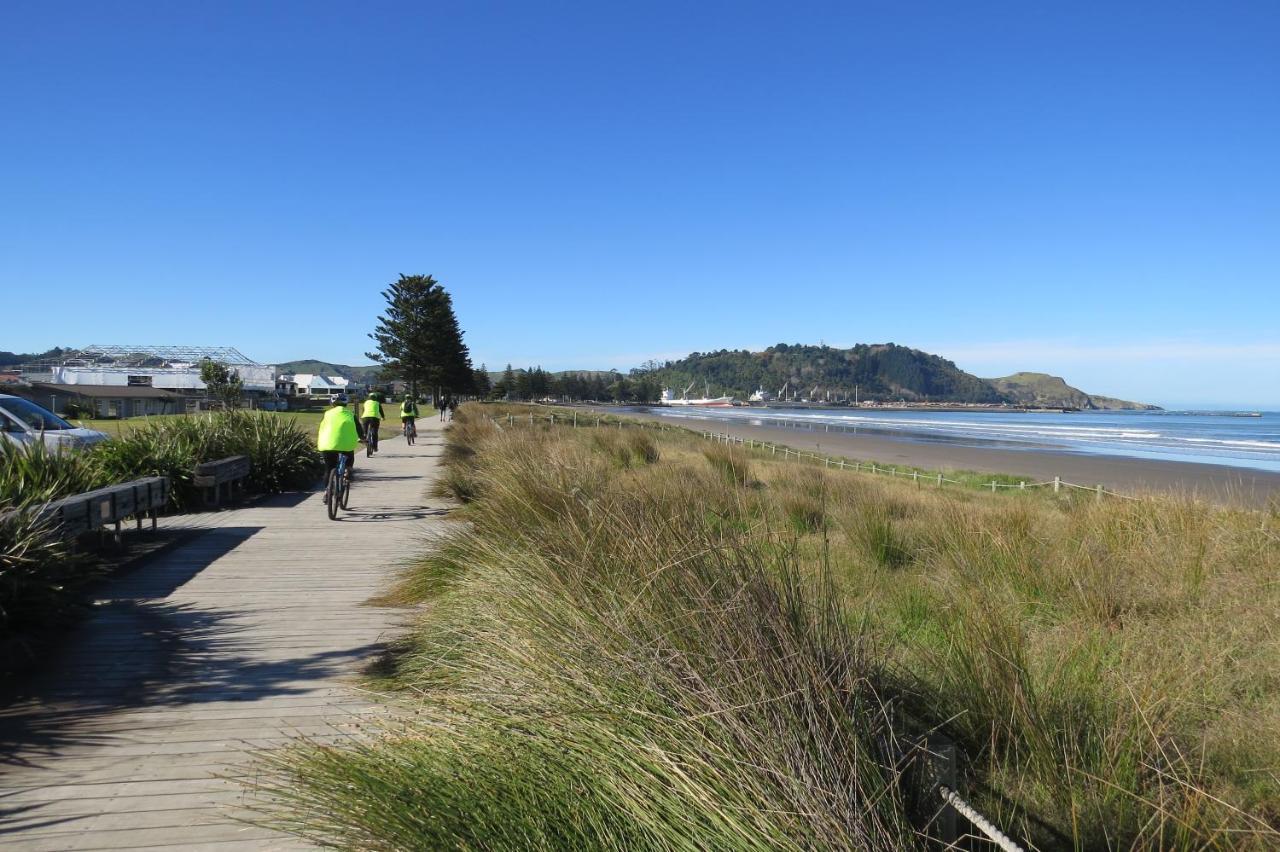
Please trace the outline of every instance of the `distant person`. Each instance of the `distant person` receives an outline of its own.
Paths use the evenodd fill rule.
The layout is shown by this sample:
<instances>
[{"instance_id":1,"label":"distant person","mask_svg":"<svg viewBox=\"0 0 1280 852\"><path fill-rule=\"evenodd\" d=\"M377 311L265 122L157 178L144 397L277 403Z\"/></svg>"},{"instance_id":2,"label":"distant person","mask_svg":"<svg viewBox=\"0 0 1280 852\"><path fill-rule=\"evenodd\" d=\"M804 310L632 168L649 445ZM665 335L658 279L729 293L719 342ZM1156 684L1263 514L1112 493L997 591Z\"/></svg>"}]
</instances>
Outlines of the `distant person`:
<instances>
[{"instance_id":1,"label":"distant person","mask_svg":"<svg viewBox=\"0 0 1280 852\"><path fill-rule=\"evenodd\" d=\"M458 403L456 398L451 398L448 405L449 411L449 419L452 420L455 416Z\"/></svg>"},{"instance_id":2,"label":"distant person","mask_svg":"<svg viewBox=\"0 0 1280 852\"><path fill-rule=\"evenodd\" d=\"M364 427L365 439L371 452L378 452L378 447L379 430L381 421L384 417L381 403L384 395L376 391L371 393L364 403L361 416Z\"/></svg>"},{"instance_id":3,"label":"distant person","mask_svg":"<svg viewBox=\"0 0 1280 852\"><path fill-rule=\"evenodd\" d=\"M330 471L336 468L340 454L346 456L348 470L353 471L355 454L359 439L357 422L353 412L346 407L349 398L344 395L333 397L320 422L317 438L317 448L324 457L327 477Z\"/></svg>"},{"instance_id":4,"label":"distant person","mask_svg":"<svg viewBox=\"0 0 1280 852\"><path fill-rule=\"evenodd\" d=\"M449 412L449 401L443 398L440 402L439 418L441 423L447 421L447 416Z\"/></svg>"}]
</instances>

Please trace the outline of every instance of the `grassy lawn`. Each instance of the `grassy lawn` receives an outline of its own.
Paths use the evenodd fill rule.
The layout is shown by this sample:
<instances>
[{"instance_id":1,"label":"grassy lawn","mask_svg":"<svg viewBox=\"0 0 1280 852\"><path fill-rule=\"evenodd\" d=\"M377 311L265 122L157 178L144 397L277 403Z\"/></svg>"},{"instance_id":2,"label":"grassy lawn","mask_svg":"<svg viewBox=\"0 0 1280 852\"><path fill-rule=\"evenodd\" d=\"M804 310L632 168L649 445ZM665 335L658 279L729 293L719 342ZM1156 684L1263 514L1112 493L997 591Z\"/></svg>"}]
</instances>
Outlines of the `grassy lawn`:
<instances>
[{"instance_id":1,"label":"grassy lawn","mask_svg":"<svg viewBox=\"0 0 1280 852\"><path fill-rule=\"evenodd\" d=\"M207 415L172 414L130 418L118 420L78 420L72 421L76 425L104 432L114 438L123 437L149 423L178 420L194 417L202 417ZM312 412L263 412L268 414L293 421L305 432L315 435L323 414L319 411ZM380 439L385 439L400 433L400 405L396 403L384 403L383 407L387 417L383 422L379 431ZM435 410L428 406L420 406L421 415L420 419L435 415Z\"/></svg>"}]
</instances>

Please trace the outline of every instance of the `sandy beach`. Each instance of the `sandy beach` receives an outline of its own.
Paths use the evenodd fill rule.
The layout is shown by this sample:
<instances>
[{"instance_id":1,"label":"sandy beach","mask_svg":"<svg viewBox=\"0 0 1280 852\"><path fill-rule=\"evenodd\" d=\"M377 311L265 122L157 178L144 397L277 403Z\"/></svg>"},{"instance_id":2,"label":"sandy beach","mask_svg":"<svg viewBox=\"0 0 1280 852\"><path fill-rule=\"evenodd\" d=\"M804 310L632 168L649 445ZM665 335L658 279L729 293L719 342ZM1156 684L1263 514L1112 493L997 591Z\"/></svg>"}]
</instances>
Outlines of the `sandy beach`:
<instances>
[{"instance_id":1,"label":"sandy beach","mask_svg":"<svg viewBox=\"0 0 1280 852\"><path fill-rule=\"evenodd\" d=\"M1187 495L1222 503L1263 507L1273 500L1280 500L1280 473L1217 465L1032 449L1026 450L974 447L942 442L926 442L879 435L858 435L798 428L785 428L713 421L682 421L675 424L696 430L706 430L854 459L938 470L966 470L1025 476L1030 481L1046 481L1060 476L1064 481L1087 486L1099 485L1124 493L1160 492ZM626 415L669 423L676 422L652 413L627 411ZM612 409L599 410L620 413Z\"/></svg>"}]
</instances>

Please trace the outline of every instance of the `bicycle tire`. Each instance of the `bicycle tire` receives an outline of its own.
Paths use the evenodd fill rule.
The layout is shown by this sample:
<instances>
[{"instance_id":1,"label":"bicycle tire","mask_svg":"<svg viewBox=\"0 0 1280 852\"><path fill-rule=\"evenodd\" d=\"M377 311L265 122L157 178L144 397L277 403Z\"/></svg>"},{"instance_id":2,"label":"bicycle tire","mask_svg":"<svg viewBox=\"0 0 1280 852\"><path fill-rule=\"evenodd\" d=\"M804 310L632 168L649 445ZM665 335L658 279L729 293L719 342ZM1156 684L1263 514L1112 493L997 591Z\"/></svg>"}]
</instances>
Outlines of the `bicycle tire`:
<instances>
[{"instance_id":1,"label":"bicycle tire","mask_svg":"<svg viewBox=\"0 0 1280 852\"><path fill-rule=\"evenodd\" d=\"M349 508L349 501L351 486L351 475L349 470L348 470L340 486L340 501L341 508L345 510Z\"/></svg>"},{"instance_id":2,"label":"bicycle tire","mask_svg":"<svg viewBox=\"0 0 1280 852\"><path fill-rule=\"evenodd\" d=\"M325 501L328 516L330 520L336 520L339 500L339 496L335 484L335 470L329 470L326 480Z\"/></svg>"}]
</instances>

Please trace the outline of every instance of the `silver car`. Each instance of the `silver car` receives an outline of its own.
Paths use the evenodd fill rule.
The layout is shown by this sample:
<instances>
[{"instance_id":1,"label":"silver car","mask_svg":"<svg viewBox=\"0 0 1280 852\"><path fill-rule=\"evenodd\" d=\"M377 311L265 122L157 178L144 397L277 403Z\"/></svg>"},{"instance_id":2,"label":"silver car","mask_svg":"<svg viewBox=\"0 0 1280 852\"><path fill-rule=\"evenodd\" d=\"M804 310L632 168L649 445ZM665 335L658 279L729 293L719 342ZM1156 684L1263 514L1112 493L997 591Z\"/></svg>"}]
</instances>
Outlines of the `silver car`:
<instances>
[{"instance_id":1,"label":"silver car","mask_svg":"<svg viewBox=\"0 0 1280 852\"><path fill-rule=\"evenodd\" d=\"M23 398L10 395L0 394L0 439L19 444L43 443L46 448L54 450L69 449L78 449L91 446L108 439L108 435L102 432L75 426L44 408Z\"/></svg>"}]
</instances>

